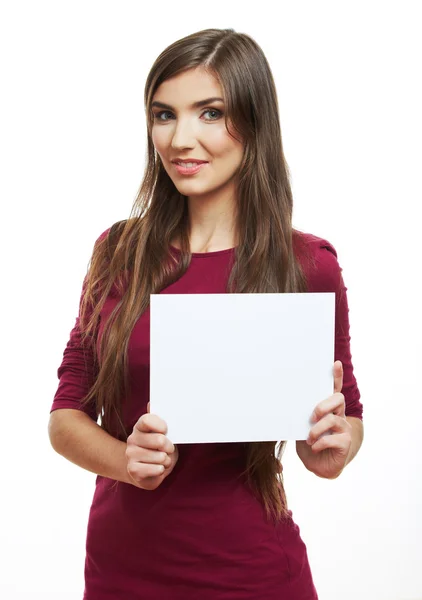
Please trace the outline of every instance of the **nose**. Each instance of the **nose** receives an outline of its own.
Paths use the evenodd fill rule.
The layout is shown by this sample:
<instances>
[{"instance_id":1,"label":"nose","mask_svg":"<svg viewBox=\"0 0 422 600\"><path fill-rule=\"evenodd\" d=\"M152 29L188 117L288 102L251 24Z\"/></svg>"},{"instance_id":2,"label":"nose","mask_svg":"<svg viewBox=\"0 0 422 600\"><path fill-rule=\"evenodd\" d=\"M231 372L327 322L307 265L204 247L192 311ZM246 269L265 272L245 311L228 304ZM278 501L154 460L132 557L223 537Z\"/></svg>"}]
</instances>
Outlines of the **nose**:
<instances>
[{"instance_id":1,"label":"nose","mask_svg":"<svg viewBox=\"0 0 422 600\"><path fill-rule=\"evenodd\" d=\"M173 136L172 135L171 145L173 149L193 148L195 145L195 128L191 120L187 119L179 119L176 123Z\"/></svg>"}]
</instances>

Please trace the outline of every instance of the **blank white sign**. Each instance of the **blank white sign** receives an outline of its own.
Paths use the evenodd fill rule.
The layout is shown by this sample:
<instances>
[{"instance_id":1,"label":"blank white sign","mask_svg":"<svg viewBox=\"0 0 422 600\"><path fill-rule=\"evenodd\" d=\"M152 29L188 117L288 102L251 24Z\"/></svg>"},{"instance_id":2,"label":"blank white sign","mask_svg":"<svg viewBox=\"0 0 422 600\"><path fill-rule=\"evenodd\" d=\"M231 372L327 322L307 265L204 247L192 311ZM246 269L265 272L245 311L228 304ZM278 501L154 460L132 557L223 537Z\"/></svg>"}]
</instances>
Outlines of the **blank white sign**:
<instances>
[{"instance_id":1,"label":"blank white sign","mask_svg":"<svg viewBox=\"0 0 422 600\"><path fill-rule=\"evenodd\" d=\"M310 416L318 403L333 394L335 292L318 293L184 294L152 294L150 306L150 412L159 415L168 425L167 437L175 444L192 443L298 440L307 439L310 427Z\"/></svg>"}]
</instances>

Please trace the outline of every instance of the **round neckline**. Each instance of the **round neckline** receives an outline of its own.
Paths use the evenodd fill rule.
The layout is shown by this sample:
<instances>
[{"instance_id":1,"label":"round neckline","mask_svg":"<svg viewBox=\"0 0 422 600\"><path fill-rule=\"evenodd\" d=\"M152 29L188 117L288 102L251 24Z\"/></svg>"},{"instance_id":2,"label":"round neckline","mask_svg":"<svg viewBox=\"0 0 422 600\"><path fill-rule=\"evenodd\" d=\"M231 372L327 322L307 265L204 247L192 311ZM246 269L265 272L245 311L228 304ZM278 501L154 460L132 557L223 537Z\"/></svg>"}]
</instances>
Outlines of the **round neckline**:
<instances>
[{"instance_id":1,"label":"round neckline","mask_svg":"<svg viewBox=\"0 0 422 600\"><path fill-rule=\"evenodd\" d=\"M230 248L216 251L205 252L201 253L196 252L192 252L191 255L194 258L204 258L222 255L226 254L231 253L235 250L236 247L232 247L234 248ZM181 254L181 250L178 248L170 244L170 249L174 250L176 253Z\"/></svg>"}]
</instances>

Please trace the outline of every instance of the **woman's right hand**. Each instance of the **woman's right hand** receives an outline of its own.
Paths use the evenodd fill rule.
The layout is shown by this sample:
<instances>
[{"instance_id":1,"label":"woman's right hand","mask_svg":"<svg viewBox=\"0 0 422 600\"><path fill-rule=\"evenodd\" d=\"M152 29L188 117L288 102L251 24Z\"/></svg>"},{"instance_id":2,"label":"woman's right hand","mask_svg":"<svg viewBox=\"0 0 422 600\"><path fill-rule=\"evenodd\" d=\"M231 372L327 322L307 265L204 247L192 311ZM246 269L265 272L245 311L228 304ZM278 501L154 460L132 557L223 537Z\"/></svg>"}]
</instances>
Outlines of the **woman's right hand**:
<instances>
[{"instance_id":1,"label":"woman's right hand","mask_svg":"<svg viewBox=\"0 0 422 600\"><path fill-rule=\"evenodd\" d=\"M178 461L178 448L166 437L167 429L166 422L156 415L149 413L149 402L148 404L148 412L140 417L134 426L131 434L127 439L126 457L127 461L127 470L132 484L140 488L148 490L155 490L172 471Z\"/></svg>"}]
</instances>

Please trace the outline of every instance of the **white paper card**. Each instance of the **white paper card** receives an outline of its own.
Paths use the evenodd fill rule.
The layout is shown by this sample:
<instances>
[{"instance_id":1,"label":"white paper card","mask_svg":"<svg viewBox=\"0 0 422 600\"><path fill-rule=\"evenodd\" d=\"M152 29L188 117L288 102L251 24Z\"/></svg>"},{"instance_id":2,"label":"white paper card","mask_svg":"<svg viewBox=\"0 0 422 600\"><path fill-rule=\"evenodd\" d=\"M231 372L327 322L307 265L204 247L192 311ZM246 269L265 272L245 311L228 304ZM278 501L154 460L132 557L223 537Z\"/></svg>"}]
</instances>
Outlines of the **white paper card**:
<instances>
[{"instance_id":1,"label":"white paper card","mask_svg":"<svg viewBox=\"0 0 422 600\"><path fill-rule=\"evenodd\" d=\"M192 443L298 440L307 439L310 427L310 416L318 403L333 394L335 292L316 293L186 294L152 294L150 306L150 412L159 415L168 425L167 437L175 444Z\"/></svg>"}]
</instances>

